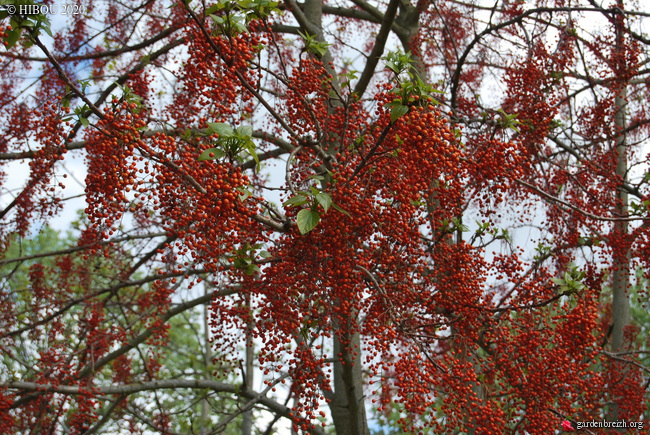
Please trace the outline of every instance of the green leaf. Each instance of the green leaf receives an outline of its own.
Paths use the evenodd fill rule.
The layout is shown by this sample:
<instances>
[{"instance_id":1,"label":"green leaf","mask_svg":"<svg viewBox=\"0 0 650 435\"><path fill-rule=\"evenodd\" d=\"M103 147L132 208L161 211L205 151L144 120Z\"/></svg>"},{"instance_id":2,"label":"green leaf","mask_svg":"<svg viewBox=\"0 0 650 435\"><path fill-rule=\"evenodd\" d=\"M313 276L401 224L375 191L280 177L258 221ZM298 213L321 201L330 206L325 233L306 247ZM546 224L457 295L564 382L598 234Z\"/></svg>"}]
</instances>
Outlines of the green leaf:
<instances>
[{"instance_id":1,"label":"green leaf","mask_svg":"<svg viewBox=\"0 0 650 435\"><path fill-rule=\"evenodd\" d=\"M399 74L401 71L399 67L393 62L391 61L387 61L385 66L396 74Z\"/></svg>"},{"instance_id":2,"label":"green leaf","mask_svg":"<svg viewBox=\"0 0 650 435\"><path fill-rule=\"evenodd\" d=\"M344 73L341 73L340 76L346 79L348 79L342 82L343 86L350 86L352 81L358 79L357 71L352 70Z\"/></svg>"},{"instance_id":3,"label":"green leaf","mask_svg":"<svg viewBox=\"0 0 650 435\"><path fill-rule=\"evenodd\" d=\"M237 132L240 136L250 138L252 135L253 131L253 127L249 125L245 125L237 128Z\"/></svg>"},{"instance_id":4,"label":"green leaf","mask_svg":"<svg viewBox=\"0 0 650 435\"><path fill-rule=\"evenodd\" d=\"M405 105L401 104L395 104L392 109L391 111L391 115L390 116L391 122L394 122L399 118L407 113L409 109L409 107Z\"/></svg>"},{"instance_id":5,"label":"green leaf","mask_svg":"<svg viewBox=\"0 0 650 435\"><path fill-rule=\"evenodd\" d=\"M219 3L218 3L214 5L205 10L205 15L208 16L209 16L222 9L223 7L224 6Z\"/></svg>"},{"instance_id":6,"label":"green leaf","mask_svg":"<svg viewBox=\"0 0 650 435\"><path fill-rule=\"evenodd\" d=\"M240 21L244 21L244 17L239 16L235 16L232 20L233 21L233 25L235 29L236 33L247 33L248 29L245 24Z\"/></svg>"},{"instance_id":7,"label":"green leaf","mask_svg":"<svg viewBox=\"0 0 650 435\"><path fill-rule=\"evenodd\" d=\"M302 205L308 202L308 198L304 195L297 195L290 198L283 203L284 206L297 206Z\"/></svg>"},{"instance_id":8,"label":"green leaf","mask_svg":"<svg viewBox=\"0 0 650 435\"><path fill-rule=\"evenodd\" d=\"M299 34L303 39L305 43L305 49L308 51L321 57L326 53L328 48L332 44L329 44L323 41L318 41L315 36L308 33L303 33L298 31Z\"/></svg>"},{"instance_id":9,"label":"green leaf","mask_svg":"<svg viewBox=\"0 0 650 435\"><path fill-rule=\"evenodd\" d=\"M198 159L198 161L212 160L218 159L226 155L226 153L222 150L218 148L209 148L202 152ZM209 154L213 154L212 156Z\"/></svg>"},{"instance_id":10,"label":"green leaf","mask_svg":"<svg viewBox=\"0 0 650 435\"><path fill-rule=\"evenodd\" d=\"M241 144L244 148L252 157L255 160L256 164L256 171L259 172L261 163L258 156L256 152L255 144L252 140L248 139L244 139Z\"/></svg>"},{"instance_id":11,"label":"green leaf","mask_svg":"<svg viewBox=\"0 0 650 435\"><path fill-rule=\"evenodd\" d=\"M322 192L318 192L315 196L316 201L322 206L325 212L327 212L332 205L333 202L330 195L328 193Z\"/></svg>"},{"instance_id":12,"label":"green leaf","mask_svg":"<svg viewBox=\"0 0 650 435\"><path fill-rule=\"evenodd\" d=\"M242 201L244 201L253 195L253 192L250 190L244 187L240 187L236 189L241 194L237 197Z\"/></svg>"},{"instance_id":13,"label":"green leaf","mask_svg":"<svg viewBox=\"0 0 650 435\"><path fill-rule=\"evenodd\" d=\"M12 48L18 41L21 35L21 28L12 28L11 30L7 31L4 40L7 44L7 48Z\"/></svg>"},{"instance_id":14,"label":"green leaf","mask_svg":"<svg viewBox=\"0 0 650 435\"><path fill-rule=\"evenodd\" d=\"M212 134L218 134L221 138L230 137L234 135L234 131L231 126L225 123L208 123L208 128Z\"/></svg>"},{"instance_id":15,"label":"green leaf","mask_svg":"<svg viewBox=\"0 0 650 435\"><path fill-rule=\"evenodd\" d=\"M297 219L297 225L300 233L304 235L312 230L316 227L320 220L320 214L314 211L307 209L303 209L298 212Z\"/></svg>"},{"instance_id":16,"label":"green leaf","mask_svg":"<svg viewBox=\"0 0 650 435\"><path fill-rule=\"evenodd\" d=\"M48 36L53 37L53 34L51 30L51 23L49 19L45 16L41 16L43 17L39 19L40 25L41 23L40 28L48 34Z\"/></svg>"},{"instance_id":17,"label":"green leaf","mask_svg":"<svg viewBox=\"0 0 650 435\"><path fill-rule=\"evenodd\" d=\"M255 264L249 264L248 266L244 268L244 272L247 276L251 276L256 274L260 272L260 267Z\"/></svg>"},{"instance_id":18,"label":"green leaf","mask_svg":"<svg viewBox=\"0 0 650 435\"><path fill-rule=\"evenodd\" d=\"M336 210L348 216L349 217L351 217L350 213L345 210L335 203L332 203L331 206Z\"/></svg>"}]
</instances>

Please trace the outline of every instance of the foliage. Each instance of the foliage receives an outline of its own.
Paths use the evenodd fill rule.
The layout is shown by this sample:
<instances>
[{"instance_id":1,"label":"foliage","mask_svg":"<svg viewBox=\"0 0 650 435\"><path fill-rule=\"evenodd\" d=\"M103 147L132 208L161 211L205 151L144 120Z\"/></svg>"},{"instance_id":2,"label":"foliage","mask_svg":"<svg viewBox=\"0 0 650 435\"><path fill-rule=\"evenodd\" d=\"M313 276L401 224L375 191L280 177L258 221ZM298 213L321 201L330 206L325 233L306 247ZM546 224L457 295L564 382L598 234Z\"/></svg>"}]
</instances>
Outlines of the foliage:
<instances>
[{"instance_id":1,"label":"foliage","mask_svg":"<svg viewBox=\"0 0 650 435\"><path fill-rule=\"evenodd\" d=\"M366 434L377 420L388 433L549 434L579 420L647 420L647 319L644 315L650 266L650 198L648 160L648 38L639 32L650 14L631 3L516 1L456 2L269 0L74 2L79 14L54 17L9 7L34 3L4 1L1 13L0 152L2 192L0 218L0 353L0 433L192 433L300 431L307 433ZM65 237L42 225L69 215L68 200L84 199L83 217Z\"/></svg>"}]
</instances>

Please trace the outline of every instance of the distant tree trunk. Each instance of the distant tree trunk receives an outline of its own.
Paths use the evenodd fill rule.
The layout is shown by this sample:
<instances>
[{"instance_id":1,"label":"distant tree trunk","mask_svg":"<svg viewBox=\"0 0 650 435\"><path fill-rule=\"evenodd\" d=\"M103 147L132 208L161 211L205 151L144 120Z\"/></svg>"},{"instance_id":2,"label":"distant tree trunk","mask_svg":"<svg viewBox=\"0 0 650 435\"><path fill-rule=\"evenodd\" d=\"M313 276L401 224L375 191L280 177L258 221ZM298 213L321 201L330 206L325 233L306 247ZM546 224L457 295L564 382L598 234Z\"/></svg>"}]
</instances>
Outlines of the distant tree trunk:
<instances>
[{"instance_id":1,"label":"distant tree trunk","mask_svg":"<svg viewBox=\"0 0 650 435\"><path fill-rule=\"evenodd\" d=\"M255 356L254 343L252 333L253 325L250 320L247 324L246 346L245 353L245 372L243 375L246 388L251 389L253 388L254 374L254 360ZM253 428L253 413L252 409L248 409L243 414L242 418L241 435L251 435ZM246 295L246 302L250 310L250 295Z\"/></svg>"},{"instance_id":2,"label":"distant tree trunk","mask_svg":"<svg viewBox=\"0 0 650 435\"><path fill-rule=\"evenodd\" d=\"M369 434L364 401L362 372L360 358L360 335L356 333L351 335L345 335L342 340L334 336L334 357L340 359L334 365L334 398L330 406L331 411L337 435L364 435Z\"/></svg>"},{"instance_id":3,"label":"distant tree trunk","mask_svg":"<svg viewBox=\"0 0 650 435\"><path fill-rule=\"evenodd\" d=\"M419 52L420 47L413 43L412 39L418 32L420 28L419 24L421 12L420 8L405 0L400 3L400 13L394 22L402 28L396 32L404 51L411 53L411 58L413 62L412 67L414 73L426 82L426 69Z\"/></svg>"},{"instance_id":4,"label":"distant tree trunk","mask_svg":"<svg viewBox=\"0 0 650 435\"><path fill-rule=\"evenodd\" d=\"M628 290L630 282L630 251L626 240L629 230L629 222L621 220L614 223L614 234L617 239L614 243L625 243L624 251L619 251L614 257L613 267L612 326L611 344L612 352L616 353L626 351L628 346L625 335L625 330L630 321L630 303ZM617 192L616 215L625 217L628 213L628 195L622 184L626 182L628 172L627 155L627 143L625 130L627 126L626 113L627 87L624 83L615 99L616 112L615 117L615 126L617 130L616 145L616 174L621 178L621 185ZM622 16L616 16L616 55L619 56L618 66L619 74L625 70L625 36ZM613 420L619 420L619 397L613 396L610 399L612 403L608 417ZM626 369L619 361L612 361L612 379L622 376L621 370ZM622 8L622 1L617 5Z\"/></svg>"},{"instance_id":5,"label":"distant tree trunk","mask_svg":"<svg viewBox=\"0 0 650 435\"><path fill-rule=\"evenodd\" d=\"M625 248L625 252L615 258L613 278L613 305L612 314L613 318L612 339L612 351L617 352L625 350L626 346L624 334L624 329L630 322L629 305L629 294L628 289L630 282L629 270L630 256L629 248ZM627 171L626 144L625 133L616 138L617 146L617 160L616 173L625 181ZM626 128L625 111L626 90L624 88L616 99L617 112L615 117L617 129L622 130ZM618 198L617 214L622 216L627 215L628 193L621 187L617 193ZM627 221L617 221L614 226L614 231L618 236L623 237L628 234L629 225Z\"/></svg>"},{"instance_id":6,"label":"distant tree trunk","mask_svg":"<svg viewBox=\"0 0 650 435\"><path fill-rule=\"evenodd\" d=\"M209 322L210 316L208 303L203 305L203 316L204 342L204 348L203 355L205 367L204 378L207 379L211 379L210 369L212 362L212 351L210 339L210 331ZM206 396L201 402L201 424L205 426L201 428L201 434L209 432L210 414L211 406ZM206 284L204 288L206 295L213 290Z\"/></svg>"},{"instance_id":7,"label":"distant tree trunk","mask_svg":"<svg viewBox=\"0 0 650 435\"><path fill-rule=\"evenodd\" d=\"M364 435L369 434L365 409L363 391L363 382L360 358L360 337L358 333L350 335L348 331L353 323L349 320L343 323L335 321L333 344L334 356L338 361L334 363L334 393L332 401L329 405L337 435ZM312 32L318 41L325 41L322 31L322 14L323 4L322 0L306 0L303 7L305 18L313 27ZM326 69L331 76L332 86L336 89L340 89L335 73L330 67L331 56L328 50L321 59ZM334 155L338 150L338 142L335 137L328 137L323 145L329 154ZM335 98L330 101L330 110L342 104ZM336 333L342 334L340 339ZM327 184L324 180L323 187Z\"/></svg>"}]
</instances>

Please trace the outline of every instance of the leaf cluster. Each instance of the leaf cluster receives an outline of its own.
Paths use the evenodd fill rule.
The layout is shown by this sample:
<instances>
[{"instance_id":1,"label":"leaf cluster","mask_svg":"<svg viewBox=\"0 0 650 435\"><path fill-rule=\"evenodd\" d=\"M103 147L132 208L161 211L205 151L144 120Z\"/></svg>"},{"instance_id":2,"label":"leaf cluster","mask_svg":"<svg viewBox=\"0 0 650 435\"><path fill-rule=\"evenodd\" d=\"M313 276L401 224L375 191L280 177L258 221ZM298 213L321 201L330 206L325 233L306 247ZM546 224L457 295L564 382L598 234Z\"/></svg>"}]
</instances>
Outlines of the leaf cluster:
<instances>
[{"instance_id":1,"label":"leaf cluster","mask_svg":"<svg viewBox=\"0 0 650 435\"><path fill-rule=\"evenodd\" d=\"M236 1L226 0L222 0L206 9L205 15L210 17L216 25L216 29L218 34L233 35L244 33L249 31L248 24L254 20L265 19L273 12L278 10L278 2L266 0L240 0Z\"/></svg>"},{"instance_id":2,"label":"leaf cluster","mask_svg":"<svg viewBox=\"0 0 650 435\"><path fill-rule=\"evenodd\" d=\"M427 104L436 104L438 103L431 95L435 93L442 93L430 84L424 82L416 72L413 67L413 61L410 53L390 52L384 59L387 68L395 74L395 81L397 85L393 90L394 97L392 102L388 103L387 106L392 108L390 118L392 123L407 113L412 106L417 106Z\"/></svg>"},{"instance_id":3,"label":"leaf cluster","mask_svg":"<svg viewBox=\"0 0 650 435\"><path fill-rule=\"evenodd\" d=\"M19 15L20 10L20 6L39 5L42 3L37 3L32 0L0 0L0 5L5 7L0 10L0 21L9 18L10 20L10 29L7 30L3 40L8 50L16 45L25 30L29 33L31 38L24 42L27 48L33 44L32 38L38 36L42 30L50 36L52 36L51 27L51 23L48 17L44 14ZM9 13L15 11L19 13ZM9 6L13 6L10 10Z\"/></svg>"},{"instance_id":4,"label":"leaf cluster","mask_svg":"<svg viewBox=\"0 0 650 435\"><path fill-rule=\"evenodd\" d=\"M245 243L240 248L235 251L231 258L233 265L236 269L241 270L247 275L250 276L254 275L260 271L256 257L258 256L264 259L270 258L272 256L268 251L260 250L263 246L262 244L258 244L250 245L249 243Z\"/></svg>"},{"instance_id":5,"label":"leaf cluster","mask_svg":"<svg viewBox=\"0 0 650 435\"><path fill-rule=\"evenodd\" d=\"M206 134L209 136L216 135L217 137L214 141L215 147L209 148L202 152L198 159L200 161L219 159L223 157L227 157L231 160L244 161L242 154L251 156L256 162L256 167L259 172L260 161L256 151L255 144L252 139L252 134L253 130L252 126L240 126L234 130L230 125L223 123L209 123Z\"/></svg>"},{"instance_id":6,"label":"leaf cluster","mask_svg":"<svg viewBox=\"0 0 650 435\"><path fill-rule=\"evenodd\" d=\"M585 289L585 286L582 282L586 275L584 271L580 270L576 265L571 264L568 270L564 273L562 277L555 277L550 280L558 286L558 294L566 295L570 295L578 293Z\"/></svg>"},{"instance_id":7,"label":"leaf cluster","mask_svg":"<svg viewBox=\"0 0 650 435\"><path fill-rule=\"evenodd\" d=\"M324 56L328 49L331 44L329 44L323 41L319 41L316 36L310 34L305 32L298 31L304 42L305 46L305 50L318 56L319 58Z\"/></svg>"},{"instance_id":8,"label":"leaf cluster","mask_svg":"<svg viewBox=\"0 0 650 435\"><path fill-rule=\"evenodd\" d=\"M318 205L322 207L323 213L327 213L330 207L345 214L349 214L343 209L334 203L329 193L320 190L314 186L310 186L309 190L300 191L282 204L286 207L296 207L308 204L308 208L304 208L297 213L297 225L301 234L305 234L313 230L319 224L321 217L321 213L318 209ZM310 177L322 181L326 179L322 176L317 175Z\"/></svg>"}]
</instances>

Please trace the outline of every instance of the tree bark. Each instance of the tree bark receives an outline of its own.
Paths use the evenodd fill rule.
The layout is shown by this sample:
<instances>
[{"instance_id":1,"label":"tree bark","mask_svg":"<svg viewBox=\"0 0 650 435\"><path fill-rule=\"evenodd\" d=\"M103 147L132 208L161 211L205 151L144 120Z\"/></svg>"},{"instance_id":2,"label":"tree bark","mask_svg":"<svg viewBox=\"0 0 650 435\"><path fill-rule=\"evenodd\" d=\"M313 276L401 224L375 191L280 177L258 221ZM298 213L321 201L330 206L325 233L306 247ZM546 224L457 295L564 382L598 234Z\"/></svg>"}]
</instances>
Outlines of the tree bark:
<instances>
[{"instance_id":1,"label":"tree bark","mask_svg":"<svg viewBox=\"0 0 650 435\"><path fill-rule=\"evenodd\" d=\"M369 430L366 416L363 391L363 382L360 358L360 336L357 332L351 335L346 334L342 340L334 334L334 356L339 358L334 364L334 398L330 407L337 435L369 435Z\"/></svg>"},{"instance_id":2,"label":"tree bark","mask_svg":"<svg viewBox=\"0 0 650 435\"><path fill-rule=\"evenodd\" d=\"M212 352L210 339L209 318L209 304L205 303L203 306L203 326L205 335L204 338L204 359L205 369L204 376L206 380L211 379L210 367L212 362ZM201 402L201 424L206 426L204 427L201 433L207 433L207 431L210 419L210 404L206 396ZM206 282L204 296L211 294L211 289L208 288L208 284Z\"/></svg>"},{"instance_id":3,"label":"tree bark","mask_svg":"<svg viewBox=\"0 0 650 435\"><path fill-rule=\"evenodd\" d=\"M333 339L333 345L334 355L337 360L334 364L334 394L329 405L337 435L365 435L369 434L363 395L363 382L360 358L360 337L358 333L350 334L350 327L355 323L349 319L343 323L335 321ZM323 5L322 0L305 0L303 11L294 10L294 15L304 31L313 34L319 42L326 42L323 33L322 21ZM337 94L341 95L340 85L334 70L330 67L331 53L327 49L321 60L330 77L331 83ZM321 144L329 155L335 154L338 150L339 144L336 137L327 132L324 138L325 143ZM340 106L341 102L336 97L330 100L330 109ZM324 180L323 188L327 185Z\"/></svg>"},{"instance_id":4,"label":"tree bark","mask_svg":"<svg viewBox=\"0 0 650 435\"><path fill-rule=\"evenodd\" d=\"M630 301L628 292L630 281L630 250L626 241L629 231L629 223L623 219L614 223L615 243L624 243L623 252L616 252L613 264L612 299L612 324L611 347L613 353L624 352L629 347L624 332L630 321ZM624 83L615 99L616 112L614 121L617 132L616 143L616 174L621 181L617 194L616 214L622 217L628 215L628 194L624 187L627 181L628 166L627 159L627 143L625 131L627 126L627 115L626 111L627 99L627 84ZM623 17L618 15L615 19L616 31L616 54L619 58L618 65L619 74L625 70L625 35ZM621 398L614 394L610 397L611 403L608 417L612 420L618 420L620 411L618 402ZM618 379L623 376L626 369L625 365L618 361L612 361L611 370L611 379ZM618 5L622 10L624 2L620 1Z\"/></svg>"},{"instance_id":5,"label":"tree bark","mask_svg":"<svg viewBox=\"0 0 650 435\"><path fill-rule=\"evenodd\" d=\"M252 389L252 386L254 378L254 363L255 355L254 342L252 332L254 324L248 320L247 325L246 347L245 354L245 371L243 375L246 388ZM242 435L251 435L252 433L254 420L253 419L253 413L252 408L247 410L243 413L241 431ZM250 311L250 295L246 295L247 304Z\"/></svg>"}]
</instances>

